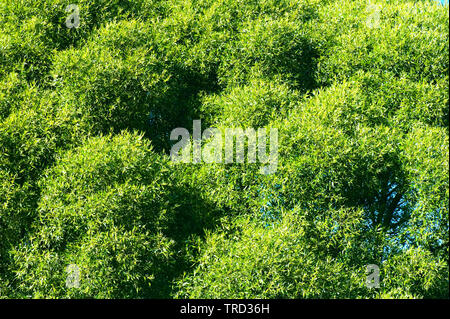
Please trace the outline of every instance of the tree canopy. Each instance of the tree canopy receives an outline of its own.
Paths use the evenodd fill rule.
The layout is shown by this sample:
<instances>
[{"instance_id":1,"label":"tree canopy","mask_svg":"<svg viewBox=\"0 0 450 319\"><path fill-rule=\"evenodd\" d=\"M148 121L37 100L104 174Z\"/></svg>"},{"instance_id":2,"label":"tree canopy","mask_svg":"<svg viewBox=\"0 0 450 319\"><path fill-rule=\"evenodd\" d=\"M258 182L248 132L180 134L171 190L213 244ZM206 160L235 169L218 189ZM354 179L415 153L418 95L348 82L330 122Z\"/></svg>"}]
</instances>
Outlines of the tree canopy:
<instances>
[{"instance_id":1,"label":"tree canopy","mask_svg":"<svg viewBox=\"0 0 450 319\"><path fill-rule=\"evenodd\" d=\"M76 13L69 8L70 0L0 0L0 298L449 298L449 7L433 0L128 0L78 0ZM195 119L201 119L203 128L277 128L279 139L278 168L272 175L259 174L260 163L175 163L170 160L170 130L181 126L190 130ZM378 265L381 283L377 289L366 286L367 265ZM80 284L67 285L68 273L75 266ZM79 26L67 24L71 14L78 14Z\"/></svg>"}]
</instances>

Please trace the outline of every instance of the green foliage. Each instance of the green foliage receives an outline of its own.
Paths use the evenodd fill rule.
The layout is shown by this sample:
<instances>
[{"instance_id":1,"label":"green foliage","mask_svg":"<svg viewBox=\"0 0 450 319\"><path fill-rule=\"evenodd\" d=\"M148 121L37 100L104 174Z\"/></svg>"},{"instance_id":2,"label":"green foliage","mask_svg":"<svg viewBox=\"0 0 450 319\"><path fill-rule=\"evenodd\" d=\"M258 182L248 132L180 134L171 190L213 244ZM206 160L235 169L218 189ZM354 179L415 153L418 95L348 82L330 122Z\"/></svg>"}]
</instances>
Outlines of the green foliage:
<instances>
[{"instance_id":1,"label":"green foliage","mask_svg":"<svg viewBox=\"0 0 450 319\"><path fill-rule=\"evenodd\" d=\"M68 0L0 0L0 298L147 298L151 297L244 298L448 298L449 157L449 30L448 6L437 5L435 1L291 0L78 0L80 25L74 29L66 26ZM278 128L279 150L277 172L271 175L260 174L261 163L174 164L169 161L170 131L177 127L191 128L193 119L202 119L202 127ZM369 289L365 286L367 264L380 266L380 288ZM65 285L74 266L79 272L79 288Z\"/></svg>"},{"instance_id":2,"label":"green foliage","mask_svg":"<svg viewBox=\"0 0 450 319\"><path fill-rule=\"evenodd\" d=\"M6 274L10 258L9 251L20 243L28 234L32 222L36 216L36 209L40 191L37 183L44 169L53 164L57 150L66 149L75 144L79 138L88 133L79 125L77 114L72 113L71 109L62 104L55 94L47 92L39 93L35 87L27 86L22 83L24 90L17 92L12 87L10 95L6 95L2 100L3 105L9 107L10 114L3 119L0 124L0 182L2 186L0 194L1 201L0 212L1 239L0 250L0 263L2 270L2 275Z\"/></svg>"},{"instance_id":3,"label":"green foliage","mask_svg":"<svg viewBox=\"0 0 450 319\"><path fill-rule=\"evenodd\" d=\"M448 257L449 215L449 180L448 176L449 164L448 131L440 129L418 126L405 139L403 151L405 170L411 183L411 188L408 200L415 203L410 222L411 226L405 231L405 241L410 241L411 245L427 249L444 260Z\"/></svg>"},{"instance_id":4,"label":"green foliage","mask_svg":"<svg viewBox=\"0 0 450 319\"><path fill-rule=\"evenodd\" d=\"M191 106L199 80L191 80L195 71L182 68L172 54L164 50L168 41L154 29L154 25L131 20L122 22L107 24L94 33L84 47L80 49L73 48L55 55L54 69L50 72L53 79L52 85L62 93L65 99L81 110L85 122L92 126L93 132L118 132L126 127L145 131L158 149L167 147L167 135L173 127L185 126L195 110L187 111Z\"/></svg>"},{"instance_id":5,"label":"green foliage","mask_svg":"<svg viewBox=\"0 0 450 319\"><path fill-rule=\"evenodd\" d=\"M365 282L364 267L358 265L364 256L364 248L358 245L361 241L358 231L362 218L361 212L346 210L328 212L331 218L319 220L313 224L307 222L297 210L283 213L283 220L270 227L266 227L253 218L240 218L231 223L224 223L221 231L209 234L201 247L202 254L195 262L197 268L178 283L179 289L177 298L370 298L416 298L444 296L449 282L442 279L448 270L446 263L430 255L430 253L420 249L411 249L388 260L380 266L382 283L379 289L367 288ZM327 224L332 220L338 220L339 224ZM311 236L314 232L322 234L317 238Z\"/></svg>"},{"instance_id":6,"label":"green foliage","mask_svg":"<svg viewBox=\"0 0 450 319\"><path fill-rule=\"evenodd\" d=\"M218 95L209 95L205 96L202 102L202 117L208 121L203 125L220 125L225 127L236 126L246 128L264 126L286 114L300 98L299 94L286 85L271 81L255 79L245 86L234 86Z\"/></svg>"},{"instance_id":7,"label":"green foliage","mask_svg":"<svg viewBox=\"0 0 450 319\"><path fill-rule=\"evenodd\" d=\"M318 75L320 83L329 83L335 79L344 79L359 70L383 73L388 72L400 77L404 77L417 81L424 80L431 82L444 78L448 75L449 67L449 55L448 51L449 39L448 27L449 23L447 9L431 1L402 1L396 0L387 2L375 1L369 7L367 1L332 1L320 8L319 13L321 23L317 24L322 36L328 38L328 44L322 48L324 52L319 60ZM378 14L379 23L373 21Z\"/></svg>"},{"instance_id":8,"label":"green foliage","mask_svg":"<svg viewBox=\"0 0 450 319\"><path fill-rule=\"evenodd\" d=\"M243 24L241 33L226 51L222 64L219 70L221 76L229 85L245 83L249 77L260 74L265 77L272 78L277 75L283 75L283 80L294 86L309 89L314 87L315 59L317 55L314 45L314 40L300 21L291 21L287 18L283 19L272 20L265 17L248 22Z\"/></svg>"},{"instance_id":9,"label":"green foliage","mask_svg":"<svg viewBox=\"0 0 450 319\"><path fill-rule=\"evenodd\" d=\"M393 257L386 261L381 271L384 286L380 293L380 298L448 298L448 286L449 284L447 275L449 271L447 262L434 256L428 251L418 248L414 249L409 249L402 254ZM393 287L390 291L384 287Z\"/></svg>"},{"instance_id":10,"label":"green foliage","mask_svg":"<svg viewBox=\"0 0 450 319\"><path fill-rule=\"evenodd\" d=\"M199 298L295 298L320 297L325 298L333 296L333 290L341 286L342 293L352 286L358 287L358 277L354 275L353 282L349 281L342 263L317 253L317 246L325 243L316 243L308 240L305 221L296 212L286 214L281 222L272 227L268 228L248 218L238 219L230 225L224 226L225 230L208 235L202 249L202 254L196 262L197 266L193 273L179 282L180 290L178 297Z\"/></svg>"},{"instance_id":11,"label":"green foliage","mask_svg":"<svg viewBox=\"0 0 450 319\"><path fill-rule=\"evenodd\" d=\"M21 70L29 79L41 80L46 76L51 67L53 50L59 50L78 45L93 30L105 22L130 17L142 10L152 8L151 12L159 12L160 4L156 1L129 1L83 0L76 3L79 9L79 26L75 28L68 28L65 21L73 11L65 9L73 2L66 0L41 0L32 2L21 0L17 1L5 0L0 5L0 15L4 20L1 25L1 37L2 49L0 53L0 77L4 71ZM149 4L156 2L154 6Z\"/></svg>"},{"instance_id":12,"label":"green foliage","mask_svg":"<svg viewBox=\"0 0 450 319\"><path fill-rule=\"evenodd\" d=\"M97 138L87 141L83 146L65 154L54 168L47 172L41 184L42 193L38 208L39 215L34 226L33 234L16 255L18 266L17 276L20 283L19 288L35 297L61 297L65 296L110 297L138 296L141 291L145 292L152 288L151 283L155 273L169 261L173 254L171 240L163 235L167 222L173 215L173 208L168 205L169 196L170 174L165 161L151 151L150 145L139 136L127 134L113 138ZM65 288L65 267L70 264L77 264L82 274L80 291Z\"/></svg>"}]
</instances>

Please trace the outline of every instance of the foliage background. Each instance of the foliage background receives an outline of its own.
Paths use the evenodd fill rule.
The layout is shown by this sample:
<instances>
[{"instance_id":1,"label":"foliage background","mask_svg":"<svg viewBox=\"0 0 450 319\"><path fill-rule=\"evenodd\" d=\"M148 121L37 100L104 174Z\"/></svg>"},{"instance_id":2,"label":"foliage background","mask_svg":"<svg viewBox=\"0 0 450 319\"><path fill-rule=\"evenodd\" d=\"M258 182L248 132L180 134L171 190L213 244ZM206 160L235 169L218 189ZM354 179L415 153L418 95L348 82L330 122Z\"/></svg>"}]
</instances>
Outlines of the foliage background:
<instances>
[{"instance_id":1,"label":"foliage background","mask_svg":"<svg viewBox=\"0 0 450 319\"><path fill-rule=\"evenodd\" d=\"M70 0L0 0L0 298L449 298L448 240L449 232L449 25L448 6L432 1L404 0L371 1L343 0L79 0L80 27L70 29L65 26ZM176 127L191 128L192 120L201 118L204 126L277 127L280 134L279 170L273 175L260 175L255 164L174 164L169 161L169 132ZM365 286L367 264L380 266L380 288L370 289ZM80 288L66 287L67 265L76 264L80 270Z\"/></svg>"}]
</instances>

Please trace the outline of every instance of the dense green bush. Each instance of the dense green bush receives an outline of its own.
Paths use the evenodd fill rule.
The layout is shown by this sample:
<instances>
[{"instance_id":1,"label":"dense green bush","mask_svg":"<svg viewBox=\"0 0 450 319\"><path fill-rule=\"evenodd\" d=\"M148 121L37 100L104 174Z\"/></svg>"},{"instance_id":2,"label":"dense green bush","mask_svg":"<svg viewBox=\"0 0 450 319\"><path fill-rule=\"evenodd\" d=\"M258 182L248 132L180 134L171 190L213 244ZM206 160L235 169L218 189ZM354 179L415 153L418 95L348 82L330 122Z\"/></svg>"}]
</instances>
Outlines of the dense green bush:
<instances>
[{"instance_id":1,"label":"dense green bush","mask_svg":"<svg viewBox=\"0 0 450 319\"><path fill-rule=\"evenodd\" d=\"M448 256L448 239L449 233L448 229L449 221L449 180L448 176L449 164L448 131L424 126L416 126L404 141L402 153L405 171L410 181L410 189L408 193L408 201L414 203L414 208L411 215L410 224L403 234L403 240L412 246L424 248L445 260Z\"/></svg>"},{"instance_id":2,"label":"dense green bush","mask_svg":"<svg viewBox=\"0 0 450 319\"><path fill-rule=\"evenodd\" d=\"M258 79L253 79L249 84L241 86L233 86L219 94L203 96L201 108L202 114L202 119L206 120L203 125L216 125L228 127L233 126L245 128L256 127L261 127L266 125L278 118L282 118L301 98L298 92L291 89L286 85L275 82Z\"/></svg>"},{"instance_id":3,"label":"dense green bush","mask_svg":"<svg viewBox=\"0 0 450 319\"><path fill-rule=\"evenodd\" d=\"M0 1L0 298L113 298L184 297L275 298L448 298L449 156L449 30L448 7L431 0L362 1L358 0L78 0L80 26L67 28L69 0ZM261 175L261 163L171 163L169 156L171 129L184 126L192 133L192 119L202 119L202 128L278 128L279 148L277 172ZM382 283L377 290L365 287L367 264L379 265ZM65 284L79 270L79 288Z\"/></svg>"},{"instance_id":4,"label":"dense green bush","mask_svg":"<svg viewBox=\"0 0 450 319\"><path fill-rule=\"evenodd\" d=\"M431 82L447 77L449 70L449 30L448 10L433 1L405 1L395 0L390 2L378 1L370 3L366 1L331 1L320 8L319 13L321 23L317 24L322 36L329 39L326 45L322 47L323 52L318 64L318 81L325 84L332 82L335 78L344 79L360 70L377 72L381 73L390 72L399 77L403 76L416 81L424 80Z\"/></svg>"},{"instance_id":5,"label":"dense green bush","mask_svg":"<svg viewBox=\"0 0 450 319\"><path fill-rule=\"evenodd\" d=\"M0 214L1 238L0 251L0 264L4 264L5 268L1 275L6 275L6 269L10 259L9 251L22 241L29 232L31 223L36 216L36 209L40 191L37 183L44 169L53 164L57 150L67 149L76 144L81 137L89 135L88 130L79 125L77 112L63 104L54 93L46 92L39 93L37 89L17 81L23 85L23 91L15 92L20 86L12 88L3 98L1 103L9 109L9 113L0 123L0 183L2 184ZM16 80L15 76L11 77Z\"/></svg>"},{"instance_id":6,"label":"dense green bush","mask_svg":"<svg viewBox=\"0 0 450 319\"><path fill-rule=\"evenodd\" d=\"M333 219L341 221L339 229L330 231L333 227L322 220L316 223L321 234L319 240L309 237L310 226L299 211L285 213L281 222L269 227L248 219L238 219L231 225L226 224L222 231L209 234L202 246L202 254L196 262L197 266L193 272L179 282L179 292L177 297L198 298L341 298L372 297L395 298L427 297L440 295L444 291L432 291L437 286L441 289L446 286L441 277L446 271L445 262L439 262L425 251L417 250L409 250L399 257L395 257L381 266L381 273L384 280L381 289L375 291L365 287L365 267L352 264L352 260L358 260L363 249L354 244L358 241L358 224L362 222L361 213L350 210L331 212ZM340 251L337 255L329 254L334 250ZM420 273L420 277L415 276Z\"/></svg>"},{"instance_id":7,"label":"dense green bush","mask_svg":"<svg viewBox=\"0 0 450 319\"><path fill-rule=\"evenodd\" d=\"M323 248L328 245L329 239L323 238L321 242L316 242L309 239L307 235L307 223L296 210L285 214L282 221L272 226L265 227L263 223L259 223L247 218L236 219L234 223L224 225L224 230L208 235L202 246L202 254L198 259L196 269L179 283L180 289L178 297L201 298L319 298L339 297L339 292L347 295L353 289L364 289L364 276L357 276L358 269L352 275L341 261L323 253ZM349 222L347 232L351 235L351 230L360 220L358 215L350 212L340 212L344 215L350 215L354 218ZM352 241L347 237L348 242Z\"/></svg>"},{"instance_id":8,"label":"dense green bush","mask_svg":"<svg viewBox=\"0 0 450 319\"><path fill-rule=\"evenodd\" d=\"M376 257L385 258L386 248L397 250L408 242L408 236L430 237L431 228L436 235L430 245L438 247L441 255L445 250L446 235L442 229L448 227L448 149L448 130L442 125L441 114L436 119L436 127L426 125L428 115L425 111L419 115L426 120L416 119L415 115L404 120L405 112L400 108L407 103L402 102L394 104L401 109L391 112L391 96L401 100L402 94L392 90L373 102L370 92L363 93L366 87L357 82L345 82L331 87L302 103L285 119L280 122L281 149L279 173L271 182L283 186L279 192L281 197L290 205L301 203L301 207L321 212L329 207L356 206L364 210L367 229L374 231L383 230L384 237L382 241L375 238L369 239L379 241L377 245L370 243ZM433 94L427 93L424 98L432 97L426 105L434 105L438 111L443 107L434 101ZM432 221L432 225L422 225L420 229L413 227L417 220L426 220ZM418 139L428 146L426 151L419 151ZM427 218L423 214L423 206L426 202L431 204L425 208ZM399 123L398 114L402 116L402 125L392 125ZM423 195L431 187L430 193ZM370 230L366 235L372 237Z\"/></svg>"},{"instance_id":9,"label":"dense green bush","mask_svg":"<svg viewBox=\"0 0 450 319\"><path fill-rule=\"evenodd\" d=\"M3 20L0 27L2 48L0 52L0 77L3 72L18 71L22 72L30 79L42 81L50 69L54 50L59 50L79 45L91 31L108 21L131 17L144 10L149 14L164 14L163 6L161 1L127 1L85 0L77 1L79 21L79 26L68 28L65 22L74 11L67 7L74 2L67 0L42 0L30 2L21 0L17 1L4 0L0 5L0 15Z\"/></svg>"},{"instance_id":10,"label":"dense green bush","mask_svg":"<svg viewBox=\"0 0 450 319\"><path fill-rule=\"evenodd\" d=\"M150 144L137 134L123 134L113 138L103 137L90 139L81 147L64 154L55 167L45 172L45 177L40 184L42 191L37 210L39 215L33 227L32 234L15 253L19 289L26 295L30 294L34 297L122 297L157 296L161 287L153 287L154 277L163 276L168 267L175 259L174 241L169 236L177 233L171 228L177 207L174 202L177 196L175 184L167 161L151 150ZM82 273L80 290L65 288L66 275L65 270L69 264L76 264Z\"/></svg>"},{"instance_id":11,"label":"dense green bush","mask_svg":"<svg viewBox=\"0 0 450 319\"><path fill-rule=\"evenodd\" d=\"M53 80L52 84L68 100L82 112L85 121L93 127L94 132L117 132L126 128L138 129L147 133L157 148L167 146L168 134L173 127L186 126L194 112L192 100L201 86L197 87L202 80L195 77L195 71L180 66L175 55L168 50L169 43L157 31L152 23L145 24L134 20L107 24L94 33L83 48L75 48L63 51L55 55L54 68L51 73Z\"/></svg>"},{"instance_id":12,"label":"dense green bush","mask_svg":"<svg viewBox=\"0 0 450 319\"><path fill-rule=\"evenodd\" d=\"M300 21L292 21L288 18L272 20L266 17L247 22L242 25L242 30L236 41L232 42L227 49L219 71L225 82L232 85L245 83L251 76L260 75L270 78L283 74L283 80L296 87L307 89L314 88L315 59L317 55L315 48L314 39Z\"/></svg>"}]
</instances>

